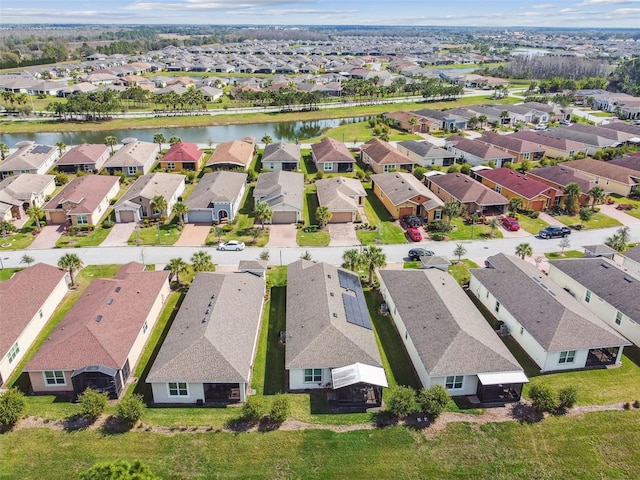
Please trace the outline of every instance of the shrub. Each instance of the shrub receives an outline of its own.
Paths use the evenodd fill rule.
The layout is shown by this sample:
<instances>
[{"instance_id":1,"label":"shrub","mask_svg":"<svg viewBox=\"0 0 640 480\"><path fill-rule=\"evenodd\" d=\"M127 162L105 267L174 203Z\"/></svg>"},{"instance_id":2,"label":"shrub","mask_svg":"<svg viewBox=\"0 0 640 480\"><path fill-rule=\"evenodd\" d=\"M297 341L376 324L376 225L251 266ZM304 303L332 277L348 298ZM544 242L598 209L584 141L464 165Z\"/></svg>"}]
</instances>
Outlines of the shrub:
<instances>
[{"instance_id":1,"label":"shrub","mask_svg":"<svg viewBox=\"0 0 640 480\"><path fill-rule=\"evenodd\" d=\"M116 415L120 420L129 425L132 425L139 421L142 416L144 409L143 396L136 394L126 396L120 400L116 406Z\"/></svg>"},{"instance_id":2,"label":"shrub","mask_svg":"<svg viewBox=\"0 0 640 480\"><path fill-rule=\"evenodd\" d=\"M433 241L441 241L445 239L445 237L443 234L439 233L434 233L429 235Z\"/></svg>"},{"instance_id":3,"label":"shrub","mask_svg":"<svg viewBox=\"0 0 640 480\"><path fill-rule=\"evenodd\" d=\"M323 171L322 170L318 170L315 175L315 179L318 180L323 179L325 175Z\"/></svg>"},{"instance_id":4,"label":"shrub","mask_svg":"<svg viewBox=\"0 0 640 480\"><path fill-rule=\"evenodd\" d=\"M268 250L264 250L260 252L259 259L264 261L268 261L270 257L270 253Z\"/></svg>"},{"instance_id":5,"label":"shrub","mask_svg":"<svg viewBox=\"0 0 640 480\"><path fill-rule=\"evenodd\" d=\"M107 393L100 393L92 389L88 388L79 396L79 400L82 416L92 419L98 418L106 409L108 402Z\"/></svg>"},{"instance_id":6,"label":"shrub","mask_svg":"<svg viewBox=\"0 0 640 480\"><path fill-rule=\"evenodd\" d=\"M533 219L537 219L539 217L540 213L539 211L528 211L526 215Z\"/></svg>"},{"instance_id":7,"label":"shrub","mask_svg":"<svg viewBox=\"0 0 640 480\"><path fill-rule=\"evenodd\" d=\"M446 389L441 385L435 385L428 389L423 389L418 393L417 400L421 410L425 415L432 420L437 419L446 407L450 399L450 397Z\"/></svg>"},{"instance_id":8,"label":"shrub","mask_svg":"<svg viewBox=\"0 0 640 480\"><path fill-rule=\"evenodd\" d=\"M533 407L538 413L549 412L556 410L557 405L551 388L545 385L533 385L530 390L529 393Z\"/></svg>"},{"instance_id":9,"label":"shrub","mask_svg":"<svg viewBox=\"0 0 640 480\"><path fill-rule=\"evenodd\" d=\"M411 387L396 385L397 386L390 387L388 391L388 399L386 409L395 416L402 418L407 416L415 411L415 392Z\"/></svg>"},{"instance_id":10,"label":"shrub","mask_svg":"<svg viewBox=\"0 0 640 480\"><path fill-rule=\"evenodd\" d=\"M254 395L248 397L245 403L242 408L242 418L246 421L250 423L255 423L259 422L266 413L267 409L263 398Z\"/></svg>"},{"instance_id":11,"label":"shrub","mask_svg":"<svg viewBox=\"0 0 640 480\"><path fill-rule=\"evenodd\" d=\"M431 222L430 222L427 227L429 232L447 232L451 231L451 226L447 221L443 220L435 220Z\"/></svg>"},{"instance_id":12,"label":"shrub","mask_svg":"<svg viewBox=\"0 0 640 480\"><path fill-rule=\"evenodd\" d=\"M630 402L626 402L623 404L623 408L626 410L629 410L631 408L631 404Z\"/></svg>"},{"instance_id":13,"label":"shrub","mask_svg":"<svg viewBox=\"0 0 640 480\"><path fill-rule=\"evenodd\" d=\"M110 479L126 479L149 480L160 480L161 477L154 475L146 464L136 460L132 463L122 460L117 460L112 462L98 463L95 464L87 470L79 474L78 479L83 480Z\"/></svg>"},{"instance_id":14,"label":"shrub","mask_svg":"<svg viewBox=\"0 0 640 480\"><path fill-rule=\"evenodd\" d=\"M26 404L24 395L18 390L13 387L0 395L0 427L4 427L14 425L22 417Z\"/></svg>"},{"instance_id":15,"label":"shrub","mask_svg":"<svg viewBox=\"0 0 640 480\"><path fill-rule=\"evenodd\" d=\"M633 407L637 409L640 408L640 400L635 400L633 403Z\"/></svg>"},{"instance_id":16,"label":"shrub","mask_svg":"<svg viewBox=\"0 0 640 480\"><path fill-rule=\"evenodd\" d=\"M55 178L54 181L56 186L61 186L66 184L69 180L68 175L64 173L60 172L59 172L55 174Z\"/></svg>"},{"instance_id":17,"label":"shrub","mask_svg":"<svg viewBox=\"0 0 640 480\"><path fill-rule=\"evenodd\" d=\"M114 221L110 219L107 219L103 221L102 226L104 229L108 229L113 227L114 225Z\"/></svg>"},{"instance_id":18,"label":"shrub","mask_svg":"<svg viewBox=\"0 0 640 480\"><path fill-rule=\"evenodd\" d=\"M563 388L559 390L558 395L558 408L565 410L572 408L576 404L577 400L577 392L576 388L572 386L568 386Z\"/></svg>"},{"instance_id":19,"label":"shrub","mask_svg":"<svg viewBox=\"0 0 640 480\"><path fill-rule=\"evenodd\" d=\"M276 423L280 424L284 422L288 417L290 413L290 403L289 399L286 395L282 394L278 394L274 398L271 409L269 415L270 420Z\"/></svg>"}]
</instances>

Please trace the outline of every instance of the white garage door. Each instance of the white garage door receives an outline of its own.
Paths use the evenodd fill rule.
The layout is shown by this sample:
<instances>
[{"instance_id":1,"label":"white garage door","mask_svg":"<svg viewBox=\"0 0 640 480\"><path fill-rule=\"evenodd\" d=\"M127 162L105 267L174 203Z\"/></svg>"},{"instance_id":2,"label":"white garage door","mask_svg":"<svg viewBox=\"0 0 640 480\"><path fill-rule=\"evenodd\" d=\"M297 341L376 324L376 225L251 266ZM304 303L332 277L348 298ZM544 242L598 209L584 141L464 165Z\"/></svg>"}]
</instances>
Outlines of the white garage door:
<instances>
[{"instance_id":1,"label":"white garage door","mask_svg":"<svg viewBox=\"0 0 640 480\"><path fill-rule=\"evenodd\" d=\"M189 211L187 215L189 223L211 223L213 220L213 215L212 210L207 210L193 211Z\"/></svg>"},{"instance_id":2,"label":"white garage door","mask_svg":"<svg viewBox=\"0 0 640 480\"><path fill-rule=\"evenodd\" d=\"M296 222L296 212L288 211L279 211L273 213L272 223L277 224L288 224Z\"/></svg>"}]
</instances>

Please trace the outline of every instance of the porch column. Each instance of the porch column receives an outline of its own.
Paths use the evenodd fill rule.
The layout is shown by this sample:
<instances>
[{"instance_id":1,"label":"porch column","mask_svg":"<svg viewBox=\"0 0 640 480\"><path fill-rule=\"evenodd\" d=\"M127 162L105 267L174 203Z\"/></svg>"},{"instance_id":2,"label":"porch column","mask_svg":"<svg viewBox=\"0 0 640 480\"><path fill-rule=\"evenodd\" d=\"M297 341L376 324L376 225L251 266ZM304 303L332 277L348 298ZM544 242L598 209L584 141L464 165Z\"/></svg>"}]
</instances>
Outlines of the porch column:
<instances>
[{"instance_id":1,"label":"porch column","mask_svg":"<svg viewBox=\"0 0 640 480\"><path fill-rule=\"evenodd\" d=\"M621 363L621 360L623 349L625 347L621 346L618 349L618 350L615 363L617 365Z\"/></svg>"},{"instance_id":2,"label":"porch column","mask_svg":"<svg viewBox=\"0 0 640 480\"><path fill-rule=\"evenodd\" d=\"M243 403L246 401L246 392L247 384L245 383L239 383L240 397L240 402Z\"/></svg>"}]
</instances>

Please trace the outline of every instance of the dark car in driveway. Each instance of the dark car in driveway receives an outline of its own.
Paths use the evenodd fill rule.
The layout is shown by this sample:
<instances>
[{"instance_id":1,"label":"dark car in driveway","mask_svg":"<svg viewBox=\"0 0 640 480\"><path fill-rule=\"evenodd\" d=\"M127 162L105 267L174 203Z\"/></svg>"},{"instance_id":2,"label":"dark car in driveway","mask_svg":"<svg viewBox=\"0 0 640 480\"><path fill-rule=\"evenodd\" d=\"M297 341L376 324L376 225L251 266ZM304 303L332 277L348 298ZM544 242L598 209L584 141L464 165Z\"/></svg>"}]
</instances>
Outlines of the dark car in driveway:
<instances>
[{"instance_id":1,"label":"dark car in driveway","mask_svg":"<svg viewBox=\"0 0 640 480\"><path fill-rule=\"evenodd\" d=\"M409 250L408 255L409 259L413 261L419 260L422 256L432 256L436 254L433 251L427 250L423 248L414 248Z\"/></svg>"},{"instance_id":2,"label":"dark car in driveway","mask_svg":"<svg viewBox=\"0 0 640 480\"><path fill-rule=\"evenodd\" d=\"M539 237L543 239L565 237L571 234L571 229L567 227L553 226L549 226L539 231Z\"/></svg>"},{"instance_id":3,"label":"dark car in driveway","mask_svg":"<svg viewBox=\"0 0 640 480\"><path fill-rule=\"evenodd\" d=\"M410 228L415 228L419 227L422 223L419 217L418 217L414 215L404 215L401 220L402 224L405 229Z\"/></svg>"}]
</instances>

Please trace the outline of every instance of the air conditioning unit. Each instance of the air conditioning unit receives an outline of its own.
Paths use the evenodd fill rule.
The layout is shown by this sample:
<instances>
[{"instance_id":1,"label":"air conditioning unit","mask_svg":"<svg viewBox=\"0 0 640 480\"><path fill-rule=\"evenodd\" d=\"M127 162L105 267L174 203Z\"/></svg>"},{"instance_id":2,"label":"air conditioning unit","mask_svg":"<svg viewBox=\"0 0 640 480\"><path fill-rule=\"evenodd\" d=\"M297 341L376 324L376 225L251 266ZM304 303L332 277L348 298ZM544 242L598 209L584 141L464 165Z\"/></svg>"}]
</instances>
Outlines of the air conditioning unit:
<instances>
[{"instance_id":1,"label":"air conditioning unit","mask_svg":"<svg viewBox=\"0 0 640 480\"><path fill-rule=\"evenodd\" d=\"M508 335L509 333L509 327L508 325L503 323L502 325L501 323L499 330L499 334L502 336Z\"/></svg>"}]
</instances>

